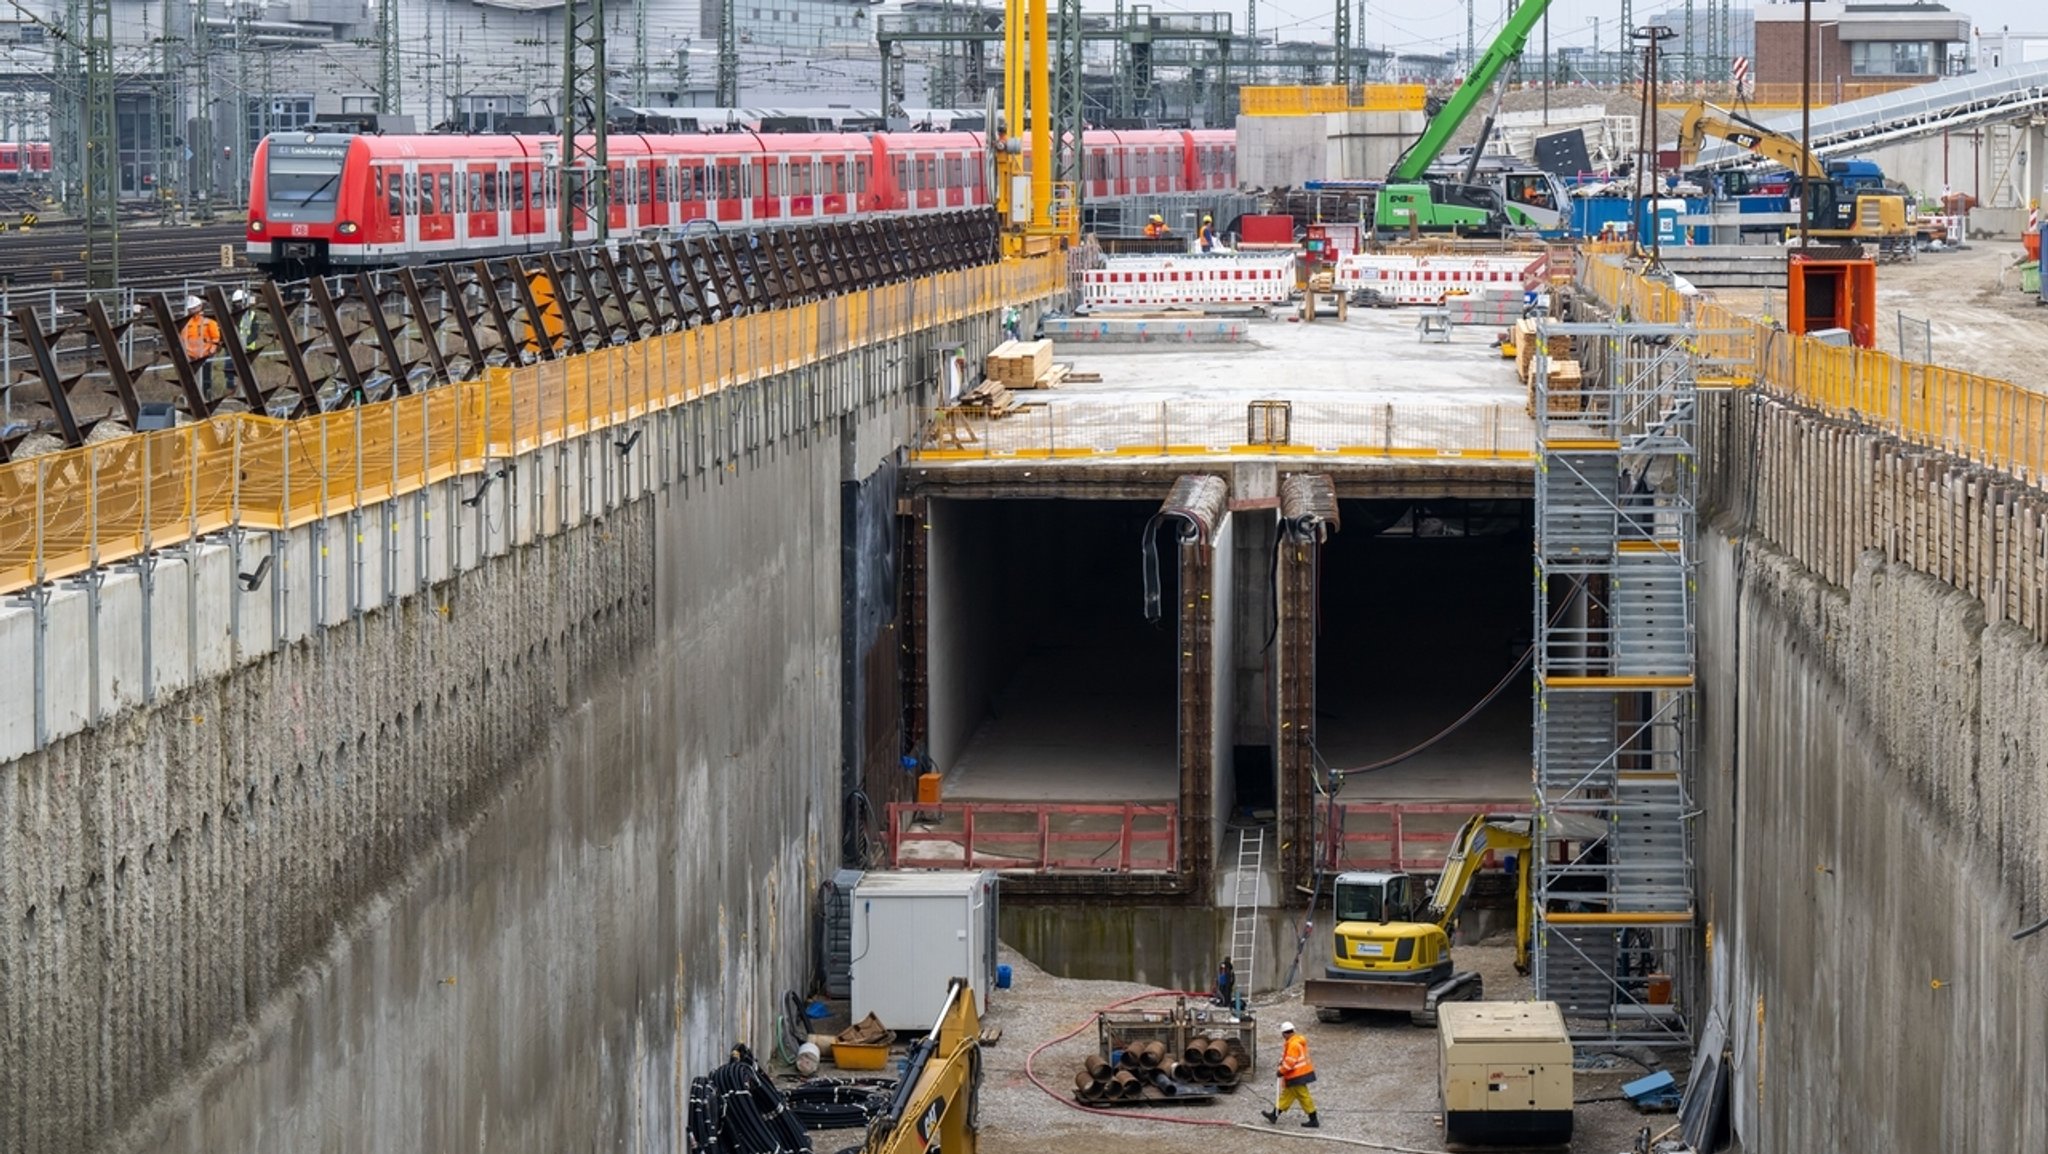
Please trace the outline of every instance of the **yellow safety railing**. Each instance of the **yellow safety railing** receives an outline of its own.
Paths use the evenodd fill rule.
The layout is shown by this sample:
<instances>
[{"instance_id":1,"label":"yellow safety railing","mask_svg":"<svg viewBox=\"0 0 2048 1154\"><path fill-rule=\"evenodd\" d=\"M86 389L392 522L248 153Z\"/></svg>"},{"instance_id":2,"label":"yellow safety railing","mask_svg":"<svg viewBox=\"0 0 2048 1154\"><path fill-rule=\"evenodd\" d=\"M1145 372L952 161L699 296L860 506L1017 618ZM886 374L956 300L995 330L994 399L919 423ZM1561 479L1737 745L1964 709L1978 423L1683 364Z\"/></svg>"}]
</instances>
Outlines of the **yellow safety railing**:
<instances>
[{"instance_id":1,"label":"yellow safety railing","mask_svg":"<svg viewBox=\"0 0 2048 1154\"><path fill-rule=\"evenodd\" d=\"M1427 94L1425 86L1418 84L1367 84L1363 85L1265 86L1245 86L1240 89L1240 113L1249 116L1291 116L1350 111L1397 112L1424 110Z\"/></svg>"},{"instance_id":2,"label":"yellow safety railing","mask_svg":"<svg viewBox=\"0 0 2048 1154\"><path fill-rule=\"evenodd\" d=\"M291 422L239 413L0 465L0 593L17 591L233 527L254 530L283 529L405 494L505 456L622 423L726 389L912 331L1066 290L1065 263L1057 256L946 273L524 367L492 369L484 378Z\"/></svg>"},{"instance_id":3,"label":"yellow safety railing","mask_svg":"<svg viewBox=\"0 0 2048 1154\"><path fill-rule=\"evenodd\" d=\"M1086 406L1031 404L997 413L984 406L945 406L926 411L912 458L924 462L981 460L1110 458L1141 456L1313 456L1391 459L1526 461L1533 459L1535 425L1519 403L1433 404L1408 401L1293 402L1273 410L1238 402L1106 403Z\"/></svg>"},{"instance_id":4,"label":"yellow safety railing","mask_svg":"<svg viewBox=\"0 0 2048 1154\"><path fill-rule=\"evenodd\" d=\"M1630 318L1653 323L1691 321L1705 332L1699 339L1702 355L1749 373L1749 379L1771 393L1830 416L1859 421L1915 444L1953 454L2032 482L2048 470L2048 396L2004 380L1935 365L1912 362L1878 350L1838 346L1782 331L1772 319L1741 316L1717 303L1682 297L1666 285L1646 279L1616 259L1593 257L1583 261L1580 283L1610 307L1626 310Z\"/></svg>"}]
</instances>

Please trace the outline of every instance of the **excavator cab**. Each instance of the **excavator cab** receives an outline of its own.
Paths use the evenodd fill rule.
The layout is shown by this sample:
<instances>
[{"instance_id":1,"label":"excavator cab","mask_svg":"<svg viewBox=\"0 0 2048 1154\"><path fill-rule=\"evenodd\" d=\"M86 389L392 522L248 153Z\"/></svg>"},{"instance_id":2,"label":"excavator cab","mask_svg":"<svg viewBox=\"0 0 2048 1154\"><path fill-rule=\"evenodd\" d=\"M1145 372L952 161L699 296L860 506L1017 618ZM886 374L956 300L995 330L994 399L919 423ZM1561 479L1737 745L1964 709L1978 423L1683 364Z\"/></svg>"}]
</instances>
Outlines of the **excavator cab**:
<instances>
[{"instance_id":1,"label":"excavator cab","mask_svg":"<svg viewBox=\"0 0 2048 1154\"><path fill-rule=\"evenodd\" d=\"M1413 915L1420 902L1420 884L1410 875L1403 872L1348 872L1338 875L1334 884L1334 912L1336 922L1383 922L1405 920Z\"/></svg>"}]
</instances>

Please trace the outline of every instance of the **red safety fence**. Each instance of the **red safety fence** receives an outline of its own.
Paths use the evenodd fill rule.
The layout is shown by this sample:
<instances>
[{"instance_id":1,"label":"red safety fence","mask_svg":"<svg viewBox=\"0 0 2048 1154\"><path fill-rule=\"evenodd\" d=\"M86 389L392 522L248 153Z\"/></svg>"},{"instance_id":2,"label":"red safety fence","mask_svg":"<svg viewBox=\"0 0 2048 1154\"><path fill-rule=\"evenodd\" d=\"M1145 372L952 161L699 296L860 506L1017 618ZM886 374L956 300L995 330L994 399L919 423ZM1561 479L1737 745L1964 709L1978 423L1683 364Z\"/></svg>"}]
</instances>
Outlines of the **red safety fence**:
<instances>
[{"instance_id":1,"label":"red safety fence","mask_svg":"<svg viewBox=\"0 0 2048 1154\"><path fill-rule=\"evenodd\" d=\"M1073 870L1101 873L1174 872L1178 867L1178 807L1175 803L1079 804L995 802L898 803L888 805L888 851L893 868L965 868L1039 872Z\"/></svg>"},{"instance_id":2,"label":"red safety fence","mask_svg":"<svg viewBox=\"0 0 2048 1154\"><path fill-rule=\"evenodd\" d=\"M1320 863L1325 871L1370 870L1435 871L1441 867L1448 847L1464 823L1476 814L1527 812L1531 804L1527 798L1506 801L1414 802L1343 802L1315 807Z\"/></svg>"}]
</instances>

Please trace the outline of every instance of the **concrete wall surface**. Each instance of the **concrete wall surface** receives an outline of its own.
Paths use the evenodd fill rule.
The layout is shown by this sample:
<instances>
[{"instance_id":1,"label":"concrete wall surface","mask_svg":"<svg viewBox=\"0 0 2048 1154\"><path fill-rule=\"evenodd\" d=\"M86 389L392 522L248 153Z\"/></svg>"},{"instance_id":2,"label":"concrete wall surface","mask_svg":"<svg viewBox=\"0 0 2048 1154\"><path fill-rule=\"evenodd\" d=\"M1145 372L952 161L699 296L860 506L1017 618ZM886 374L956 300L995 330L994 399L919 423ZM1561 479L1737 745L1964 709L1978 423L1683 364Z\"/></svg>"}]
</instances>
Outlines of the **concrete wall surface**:
<instances>
[{"instance_id":1,"label":"concrete wall surface","mask_svg":"<svg viewBox=\"0 0 2048 1154\"><path fill-rule=\"evenodd\" d=\"M1699 788L1702 909L1712 928L1707 981L1733 1046L1733 1123L1748 1154L1867 1149L1997 1153L2048 1148L2048 1097L2039 1092L2048 1062L2048 934L2014 942L2012 933L2048 915L2048 653L2028 623L1999 619L1940 570L1962 571L1965 554L1922 549L1938 494L1927 470L1903 470L1930 498L1924 506L1857 475L1897 446L1756 400L1710 399L1709 484L1721 520L1705 538L1700 619L1705 719ZM1821 483L1791 493L1776 467L1796 457L1803 476L1847 479L1839 506Z\"/></svg>"},{"instance_id":2,"label":"concrete wall surface","mask_svg":"<svg viewBox=\"0 0 2048 1154\"><path fill-rule=\"evenodd\" d=\"M769 1047L780 992L809 986L812 895L839 860L841 486L872 472L914 427L914 389L929 386L938 344L992 345L996 318L980 316L748 385L648 418L637 446L612 431L534 451L490 476L454 478L426 500L448 536L425 585L308 584L321 552L297 529L269 544L299 558L299 570L273 569L262 596L288 580L291 629L233 613L236 566L206 561L178 596L196 597L227 655L182 688L116 700L91 728L0 765L0 1151L16 1154L86 1151L681 1150L689 1080L721 1061L734 1038ZM0 659L31 660L18 615L0 623ZM106 628L108 662L125 653L125 626Z\"/></svg>"}]
</instances>

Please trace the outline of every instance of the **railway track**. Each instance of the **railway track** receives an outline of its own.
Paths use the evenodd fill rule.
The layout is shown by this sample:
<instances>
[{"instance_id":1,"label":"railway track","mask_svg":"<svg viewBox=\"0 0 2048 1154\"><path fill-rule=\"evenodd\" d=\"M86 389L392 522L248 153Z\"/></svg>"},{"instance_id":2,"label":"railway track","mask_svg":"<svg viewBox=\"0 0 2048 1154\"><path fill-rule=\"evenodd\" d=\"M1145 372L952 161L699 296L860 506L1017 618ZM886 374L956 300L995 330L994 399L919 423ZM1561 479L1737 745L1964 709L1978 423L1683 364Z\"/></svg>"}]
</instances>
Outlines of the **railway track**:
<instances>
[{"instance_id":1,"label":"railway track","mask_svg":"<svg viewBox=\"0 0 2048 1154\"><path fill-rule=\"evenodd\" d=\"M203 225L124 224L119 231L120 276L123 286L157 286L189 276L219 271L221 245L240 247L244 234L240 220ZM82 286L85 278L85 244L83 230L73 225L0 234L0 283L15 290L51 286Z\"/></svg>"}]
</instances>

